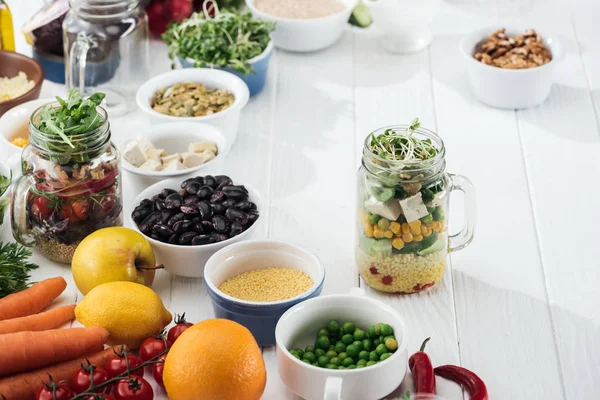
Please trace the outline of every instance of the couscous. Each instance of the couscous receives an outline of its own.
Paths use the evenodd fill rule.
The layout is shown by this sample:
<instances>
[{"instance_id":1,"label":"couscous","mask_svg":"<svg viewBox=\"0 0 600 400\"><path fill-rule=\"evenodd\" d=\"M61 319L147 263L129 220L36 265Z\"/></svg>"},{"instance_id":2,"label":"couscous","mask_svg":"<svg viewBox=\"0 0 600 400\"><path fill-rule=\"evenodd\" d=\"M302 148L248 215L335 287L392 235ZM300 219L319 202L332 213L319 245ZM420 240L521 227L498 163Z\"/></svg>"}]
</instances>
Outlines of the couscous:
<instances>
[{"instance_id":1,"label":"couscous","mask_svg":"<svg viewBox=\"0 0 600 400\"><path fill-rule=\"evenodd\" d=\"M301 271L296 269L277 267L270 267L268 268L251 270L238 275L226 281L219 286L219 290L228 295L241 300L259 302L279 301L295 297L308 290L314 283L308 275Z\"/></svg>"},{"instance_id":2,"label":"couscous","mask_svg":"<svg viewBox=\"0 0 600 400\"><path fill-rule=\"evenodd\" d=\"M27 75L21 71L17 76L13 77L0 77L0 102L8 101L23 95L31 90L35 85L33 81L28 79Z\"/></svg>"}]
</instances>

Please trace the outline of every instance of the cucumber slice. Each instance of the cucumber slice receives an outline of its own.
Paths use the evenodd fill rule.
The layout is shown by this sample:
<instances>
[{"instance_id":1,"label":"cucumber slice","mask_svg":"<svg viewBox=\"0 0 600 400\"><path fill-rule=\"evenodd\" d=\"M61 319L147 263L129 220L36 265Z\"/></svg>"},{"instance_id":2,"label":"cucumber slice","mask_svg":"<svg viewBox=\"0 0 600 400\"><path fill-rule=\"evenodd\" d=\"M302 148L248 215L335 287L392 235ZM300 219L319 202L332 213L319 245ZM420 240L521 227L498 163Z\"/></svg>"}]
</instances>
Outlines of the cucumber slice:
<instances>
[{"instance_id":1,"label":"cucumber slice","mask_svg":"<svg viewBox=\"0 0 600 400\"><path fill-rule=\"evenodd\" d=\"M392 252L392 243L390 239L376 239L364 237L359 238L359 246L361 250L369 255L374 257L378 256L382 257L389 256Z\"/></svg>"},{"instance_id":2,"label":"cucumber slice","mask_svg":"<svg viewBox=\"0 0 600 400\"><path fill-rule=\"evenodd\" d=\"M422 246L421 250L417 254L420 256L424 256L443 250L446 245L447 247L447 242L441 239L438 240L437 234L435 232L427 238L422 241ZM424 247L426 243L427 247Z\"/></svg>"},{"instance_id":3,"label":"cucumber slice","mask_svg":"<svg viewBox=\"0 0 600 400\"><path fill-rule=\"evenodd\" d=\"M381 187L373 187L372 190L373 196L378 200L385 203L386 202L393 198L395 194L395 189L393 188Z\"/></svg>"},{"instance_id":4,"label":"cucumber slice","mask_svg":"<svg viewBox=\"0 0 600 400\"><path fill-rule=\"evenodd\" d=\"M422 246L421 242L409 242L411 243L406 243L403 248L398 250L399 249L392 248L393 253L398 254L405 254L418 253L420 250Z\"/></svg>"},{"instance_id":5,"label":"cucumber slice","mask_svg":"<svg viewBox=\"0 0 600 400\"><path fill-rule=\"evenodd\" d=\"M371 15L369 10L367 6L361 1L360 1L353 11L350 18L350 24L360 27L365 28L371 25L372 21Z\"/></svg>"}]
</instances>

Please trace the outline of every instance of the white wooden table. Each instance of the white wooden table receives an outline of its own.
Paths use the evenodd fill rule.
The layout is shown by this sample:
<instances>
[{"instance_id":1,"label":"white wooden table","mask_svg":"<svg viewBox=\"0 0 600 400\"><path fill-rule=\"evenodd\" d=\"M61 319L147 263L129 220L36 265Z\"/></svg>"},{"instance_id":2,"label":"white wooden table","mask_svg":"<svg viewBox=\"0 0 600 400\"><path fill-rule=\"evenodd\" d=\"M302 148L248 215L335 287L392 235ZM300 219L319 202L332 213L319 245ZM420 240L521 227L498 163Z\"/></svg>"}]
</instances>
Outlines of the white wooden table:
<instances>
[{"instance_id":1,"label":"white wooden table","mask_svg":"<svg viewBox=\"0 0 600 400\"><path fill-rule=\"evenodd\" d=\"M600 48L597 21L600 17L600 4L597 0L479 1L474 6L445 1L435 23L433 44L428 50L411 56L392 55L381 50L374 31L349 30L333 48L312 54L274 53L266 89L244 109L238 141L228 157L224 171L258 188L266 200L257 236L293 241L310 248L321 258L328 272L323 293L344 293L361 283L353 262L355 199L355 177L365 135L383 125L407 122L418 116L424 125L440 133L447 145L448 170L470 177L478 194L478 222L475 241L466 249L451 255L451 263L441 284L421 294L409 296L383 295L367 288L368 294L394 306L409 321L410 352L416 351L424 337L433 337L427 349L436 364L460 364L477 372L486 381L492 399L584 400L600 398L600 259L598 186L600 182ZM569 52L558 70L550 98L540 107L517 112L492 109L478 103L470 92L457 46L460 36L480 26L499 26L510 21L525 23L541 32L557 33ZM172 313L185 313L193 322L214 317L203 281L172 276L161 271L154 287ZM269 376L264 400L294 399L278 378L274 348L263 348ZM42 267L34 273L35 280L62 274L70 285L60 301L68 304L80 299L68 268L52 264L41 257L34 258ZM111 118L116 144L141 132L148 123L139 111L122 118ZM19 28L38 0L8 0ZM142 188L128 175L124 175L125 211L130 213L133 197ZM160 43L153 43L154 73L169 69L169 62ZM439 394L451 400L464 398L459 386L439 379ZM457 231L462 220L462 199L453 197L452 230ZM63 87L46 82L42 97L65 93ZM12 240L7 222L2 227L1 240ZM31 53L19 34L18 51ZM396 395L412 387L409 377Z\"/></svg>"}]
</instances>

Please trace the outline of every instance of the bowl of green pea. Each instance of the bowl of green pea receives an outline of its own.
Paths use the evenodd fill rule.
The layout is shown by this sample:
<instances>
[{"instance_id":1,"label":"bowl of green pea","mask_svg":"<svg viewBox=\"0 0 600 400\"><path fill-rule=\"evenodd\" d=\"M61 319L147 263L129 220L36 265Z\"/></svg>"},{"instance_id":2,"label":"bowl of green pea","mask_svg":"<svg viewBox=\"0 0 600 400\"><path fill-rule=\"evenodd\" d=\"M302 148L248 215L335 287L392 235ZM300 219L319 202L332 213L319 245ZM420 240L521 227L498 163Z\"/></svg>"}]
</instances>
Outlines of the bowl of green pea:
<instances>
[{"instance_id":1,"label":"bowl of green pea","mask_svg":"<svg viewBox=\"0 0 600 400\"><path fill-rule=\"evenodd\" d=\"M407 334L404 319L389 305L363 295L350 294L323 296L307 300L291 308L280 318L275 331L278 368L281 379L292 392L305 399L348 400L359 400L380 399L392 392L400 385L405 376L407 368Z\"/></svg>"}]
</instances>

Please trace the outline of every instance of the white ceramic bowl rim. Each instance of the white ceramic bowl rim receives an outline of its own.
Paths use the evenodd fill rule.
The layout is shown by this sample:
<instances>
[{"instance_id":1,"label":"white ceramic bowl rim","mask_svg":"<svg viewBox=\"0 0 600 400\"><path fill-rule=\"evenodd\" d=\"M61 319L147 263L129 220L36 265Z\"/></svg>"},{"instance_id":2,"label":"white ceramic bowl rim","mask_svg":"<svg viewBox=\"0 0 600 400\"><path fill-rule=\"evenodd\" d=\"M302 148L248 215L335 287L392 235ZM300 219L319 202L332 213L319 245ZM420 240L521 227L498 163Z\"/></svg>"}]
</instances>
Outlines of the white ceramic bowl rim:
<instances>
[{"instance_id":1,"label":"white ceramic bowl rim","mask_svg":"<svg viewBox=\"0 0 600 400\"><path fill-rule=\"evenodd\" d=\"M189 127L187 128L201 130L204 132L208 132L212 135L218 136L222 144L217 143L218 154L212 160L194 167L188 168L174 172L168 171L157 171L145 170L134 166L126 160L122 159L122 165L124 169L130 172L141 176L152 177L162 177L167 178L195 173L219 160L227 155L227 151L229 147L227 140L219 129L213 126L204 123L187 121L189 122L164 122L159 124L153 125L146 130L147 134L145 137L152 141L150 137L155 133L166 131L170 128L175 129ZM130 139L121 144L123 149L132 141L136 139ZM197 137L203 136L201 132L197 132ZM177 134L173 134L174 140L177 138Z\"/></svg>"},{"instance_id":2,"label":"white ceramic bowl rim","mask_svg":"<svg viewBox=\"0 0 600 400\"><path fill-rule=\"evenodd\" d=\"M317 21L320 22L324 22L330 19L334 19L349 11L352 11L357 5L359 0L354 0L340 1L345 7L345 9L335 13L323 17L300 19L296 18L282 17L272 15L264 12L258 9L254 5L254 0L246 0L246 4L249 9L254 13L260 17L265 19L269 19L288 23L297 24L306 24Z\"/></svg>"},{"instance_id":3,"label":"white ceramic bowl rim","mask_svg":"<svg viewBox=\"0 0 600 400\"><path fill-rule=\"evenodd\" d=\"M229 242L235 238L241 238L245 236L250 232L255 229L261 217L261 206L262 204L259 192L252 186L247 184L243 184L249 192L249 200L256 204L259 212L259 218L247 229L235 237L219 242L208 244L194 246L176 245L159 241L152 238L141 232L137 225L133 220L131 216L132 210L128 215L129 220L134 230L141 234L152 244L159 246L163 246L170 249L183 250L206 249L210 250L223 245ZM166 184L176 186L181 184L182 180L178 178L169 178L156 183L143 190L134 200L134 208L137 207L144 198L152 197L153 195L147 197L145 193L151 193L158 194L162 189L159 190L155 189L159 187L163 188Z\"/></svg>"},{"instance_id":4,"label":"white ceramic bowl rim","mask_svg":"<svg viewBox=\"0 0 600 400\"><path fill-rule=\"evenodd\" d=\"M264 51L260 54L248 60L249 63L252 64L258 63L268 56L272 51L274 47L274 43L271 39ZM184 59L189 62L194 63L197 61L188 57L188 58ZM224 68L233 68L230 66L228 66ZM213 69L215 68L209 67L206 68Z\"/></svg>"},{"instance_id":5,"label":"white ceramic bowl rim","mask_svg":"<svg viewBox=\"0 0 600 400\"><path fill-rule=\"evenodd\" d=\"M475 59L474 54L475 46L480 42L486 39L491 33L496 31L498 27L479 28L462 37L459 43L459 50L466 59L482 68L492 68L500 73L511 74L520 74L535 73L544 69L551 68L562 60L564 56L564 51L560 42L555 35L541 35L544 43L550 45L550 50L552 57L551 61L543 65L537 67L524 69L513 69L501 68L485 64ZM521 29L520 27L506 26L506 32L523 32L526 28Z\"/></svg>"},{"instance_id":6,"label":"white ceramic bowl rim","mask_svg":"<svg viewBox=\"0 0 600 400\"><path fill-rule=\"evenodd\" d=\"M313 302L322 302L328 299L337 298L343 299L352 298L357 298L363 301L369 302L375 307L382 308L388 313L394 316L394 318L401 322L403 332L401 341L398 345L397 349L392 355L382 362L368 367L371 371L375 368L380 369L386 367L387 360L397 358L408 346L408 339L406 331L406 322L402 316L393 308L382 302L364 295L339 294L329 295L312 298L295 305L289 309L280 317L275 330L275 337L277 345L282 348L283 354L293 362L302 367L317 370L323 372L323 368L310 365L299 360L292 355L287 347L283 345L283 341L281 337L280 325L288 315L297 311L298 307L305 306ZM332 370L332 372L336 372L348 374L360 374L363 369L345 369L343 370Z\"/></svg>"},{"instance_id":7,"label":"white ceramic bowl rim","mask_svg":"<svg viewBox=\"0 0 600 400\"><path fill-rule=\"evenodd\" d=\"M7 121L12 118L16 118L15 114L19 112L19 110L30 107L32 107L32 112L40 107L40 106L51 103L57 100L54 98L42 98L40 99L36 99L25 102L13 107L0 117L0 129L2 129L2 125ZM8 131L2 133L0 136L5 142L16 150L20 151L24 148L14 145L8 138ZM29 125L30 115L26 118L26 124Z\"/></svg>"},{"instance_id":8,"label":"white ceramic bowl rim","mask_svg":"<svg viewBox=\"0 0 600 400\"><path fill-rule=\"evenodd\" d=\"M182 69L172 70L158 75L145 82L138 90L136 94L136 100L138 107L147 113L155 115L166 120L181 122L190 122L188 121L201 122L221 118L239 108L243 108L249 100L249 91L248 87L244 81L236 75L226 71L208 68L184 68ZM235 101L231 106L217 113L205 116L189 117L181 117L168 115L157 112L150 107L149 100L154 93L161 88L188 81L194 81L204 84L201 79L205 75L212 75L217 78L229 79L234 81L242 88L238 91L233 90L235 97ZM198 74L199 78L179 78L180 75L186 75L188 74ZM142 94L147 91L151 95L147 98L142 98ZM225 89L229 90L226 85L222 85L217 89ZM174 83L161 83L164 81L172 82Z\"/></svg>"},{"instance_id":9,"label":"white ceramic bowl rim","mask_svg":"<svg viewBox=\"0 0 600 400\"><path fill-rule=\"evenodd\" d=\"M235 243L227 246L219 250L212 255L211 259L216 256L227 251L232 251L238 247L249 246L253 244L276 244L288 247L294 247L298 250L306 254L319 267L319 279L308 289L295 297L277 301L263 302L256 302L239 299L226 294L219 290L213 282L210 274L212 271L210 258L205 267L204 278L205 282L210 288L215 293L220 297L228 301L239 305L261 307L278 305L282 305L300 300L309 296L316 291L319 287L323 285L325 278L325 270L320 260L316 255L305 248L290 242L267 239L254 239Z\"/></svg>"}]
</instances>

